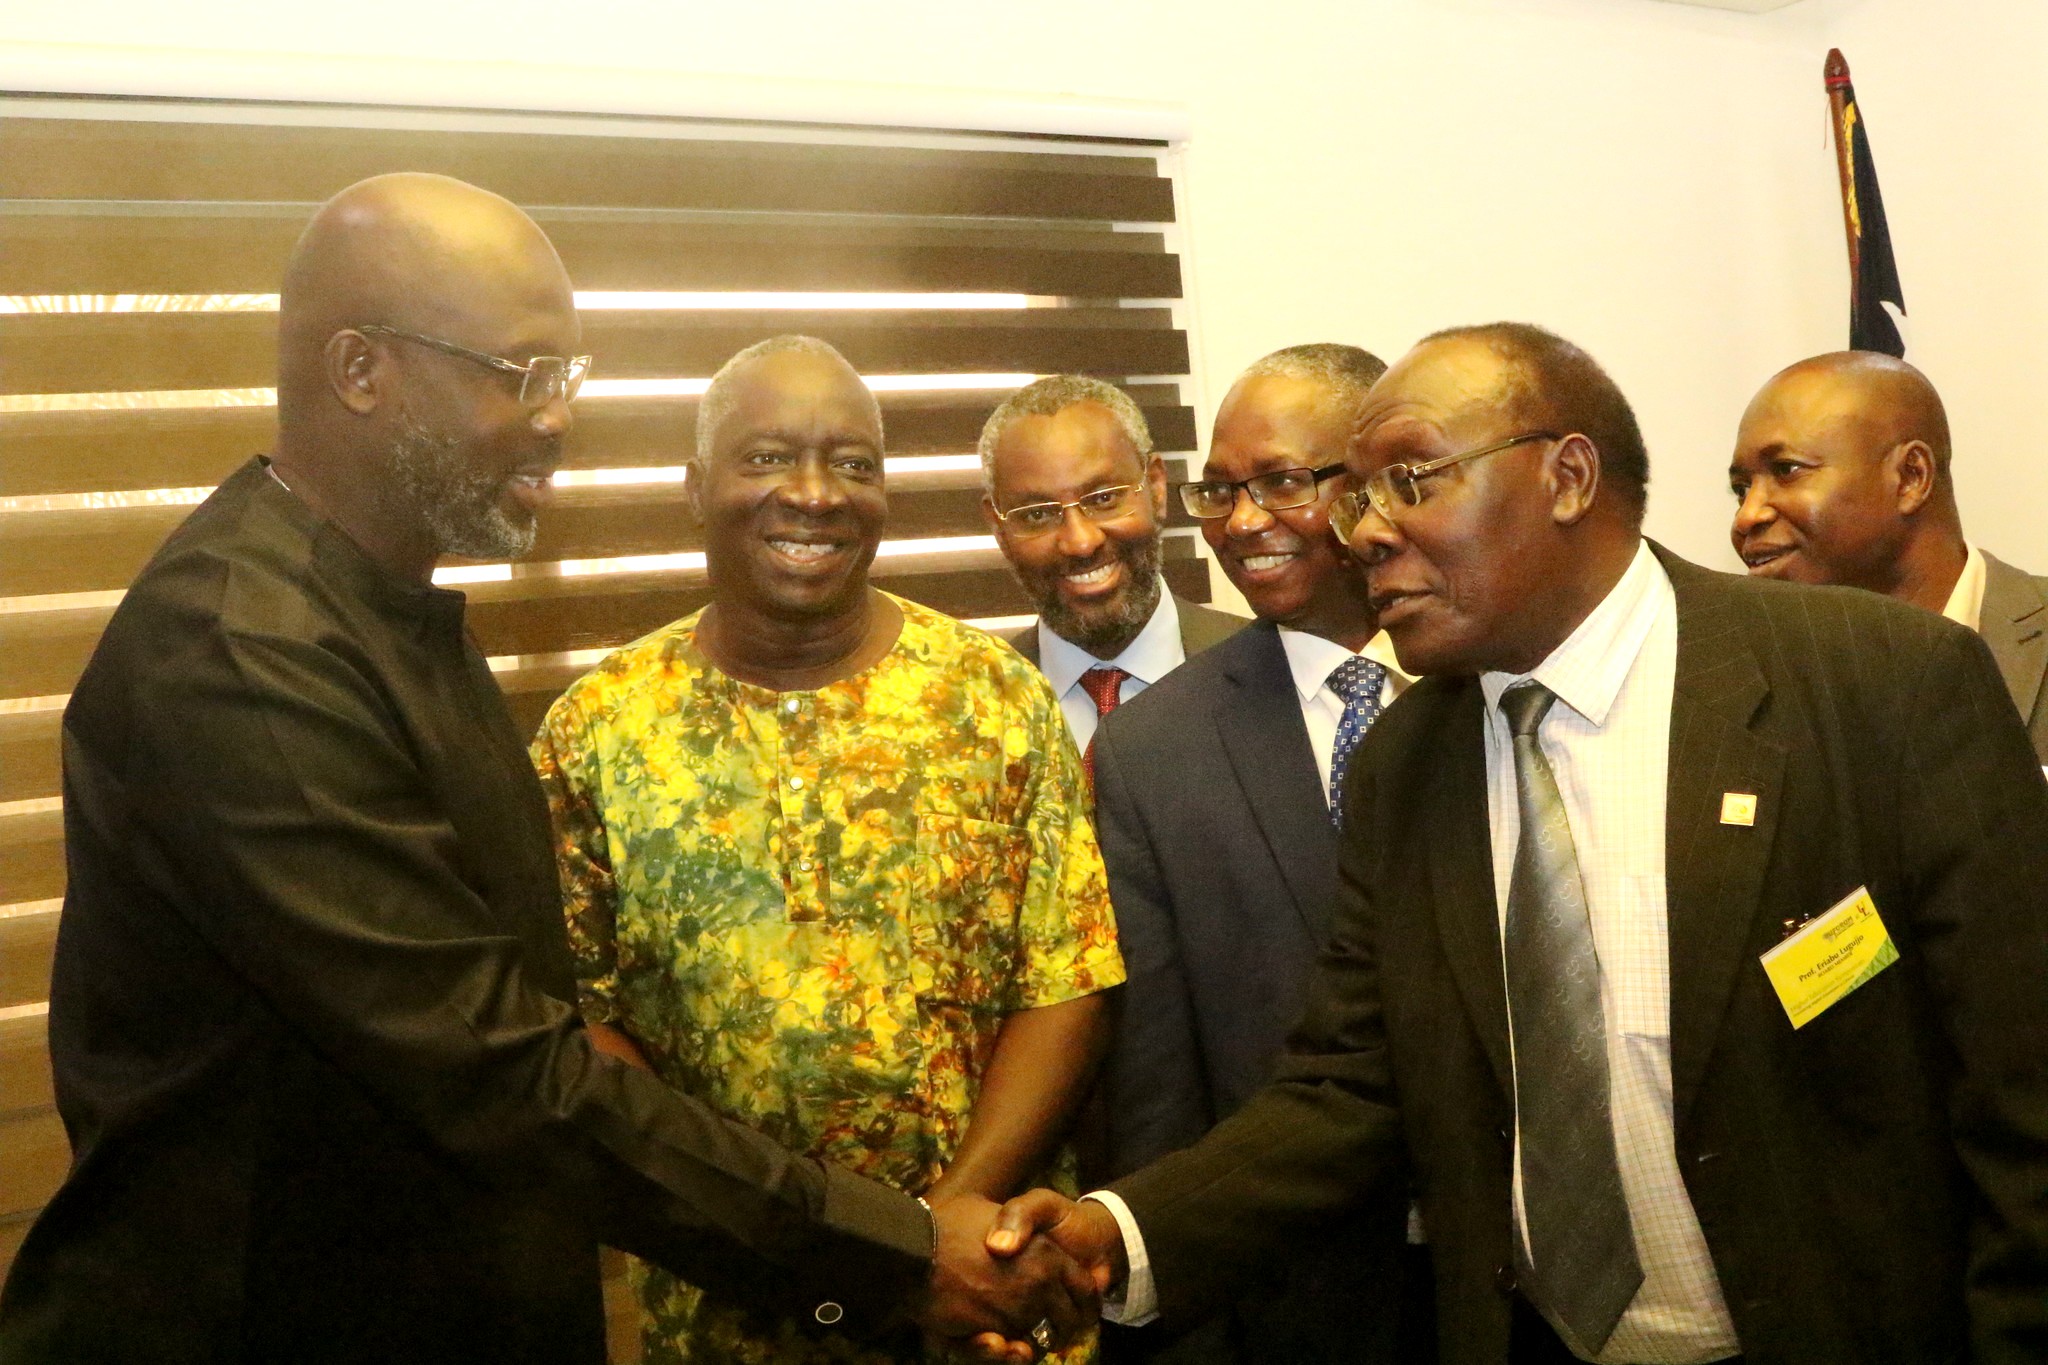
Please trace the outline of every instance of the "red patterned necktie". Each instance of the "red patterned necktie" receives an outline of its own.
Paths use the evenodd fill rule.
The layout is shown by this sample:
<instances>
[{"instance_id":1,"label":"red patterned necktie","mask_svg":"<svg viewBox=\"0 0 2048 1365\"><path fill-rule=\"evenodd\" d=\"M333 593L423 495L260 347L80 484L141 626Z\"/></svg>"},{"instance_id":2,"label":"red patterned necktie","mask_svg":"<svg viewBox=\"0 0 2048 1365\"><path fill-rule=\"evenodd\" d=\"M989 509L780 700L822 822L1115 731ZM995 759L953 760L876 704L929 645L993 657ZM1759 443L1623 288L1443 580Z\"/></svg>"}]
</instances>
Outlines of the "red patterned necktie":
<instances>
[{"instance_id":1,"label":"red patterned necktie","mask_svg":"<svg viewBox=\"0 0 2048 1365\"><path fill-rule=\"evenodd\" d=\"M1088 669L1079 679L1080 685L1097 707L1098 723L1119 705L1121 685L1132 675L1121 669L1111 666L1101 666ZM1094 738L1092 734L1083 754L1084 767L1091 797L1094 789Z\"/></svg>"}]
</instances>

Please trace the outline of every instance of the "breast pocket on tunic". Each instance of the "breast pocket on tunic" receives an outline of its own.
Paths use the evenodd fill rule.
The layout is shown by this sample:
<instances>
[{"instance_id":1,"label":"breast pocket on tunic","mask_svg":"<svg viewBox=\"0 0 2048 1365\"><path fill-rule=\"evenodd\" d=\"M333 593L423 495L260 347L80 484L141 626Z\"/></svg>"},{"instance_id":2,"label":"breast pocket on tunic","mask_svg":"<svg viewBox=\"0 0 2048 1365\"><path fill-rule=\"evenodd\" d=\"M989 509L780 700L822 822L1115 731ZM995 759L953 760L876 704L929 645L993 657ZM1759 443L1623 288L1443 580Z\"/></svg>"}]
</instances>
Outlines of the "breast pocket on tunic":
<instances>
[{"instance_id":1,"label":"breast pocket on tunic","mask_svg":"<svg viewBox=\"0 0 2048 1365\"><path fill-rule=\"evenodd\" d=\"M917 995L937 1001L1006 1012L1016 1009L1021 946L1020 917L1033 849L1027 830L1014 826L947 814L919 813L916 818L918 867L910 916L911 976Z\"/></svg>"}]
</instances>

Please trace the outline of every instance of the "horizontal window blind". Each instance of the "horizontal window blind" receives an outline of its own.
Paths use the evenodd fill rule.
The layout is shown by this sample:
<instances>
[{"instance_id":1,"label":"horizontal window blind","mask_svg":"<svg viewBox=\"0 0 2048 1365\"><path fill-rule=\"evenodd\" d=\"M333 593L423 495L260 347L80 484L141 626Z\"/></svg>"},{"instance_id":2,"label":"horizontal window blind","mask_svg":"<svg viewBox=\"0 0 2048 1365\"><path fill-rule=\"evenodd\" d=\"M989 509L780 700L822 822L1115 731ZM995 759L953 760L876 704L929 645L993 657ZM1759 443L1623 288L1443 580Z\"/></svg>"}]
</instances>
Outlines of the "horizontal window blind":
<instances>
[{"instance_id":1,"label":"horizontal window blind","mask_svg":"<svg viewBox=\"0 0 2048 1365\"><path fill-rule=\"evenodd\" d=\"M217 481L273 440L276 292L289 248L315 205L353 180L394 169L445 172L501 193L528 210L556 242L576 286L594 366L535 553L517 565L449 564L439 577L469 593L473 626L524 728L596 657L705 602L699 531L681 505L681 468L694 448L694 410L705 381L733 351L778 332L810 332L837 345L878 390L887 426L892 514L874 574L879 585L970 621L1023 620L1030 610L981 524L975 442L984 418L1009 390L1037 375L1078 370L1124 384L1145 411L1161 452L1192 452L1196 431L1182 392L1189 343L1176 318L1182 267L1170 244L1175 194L1154 147L809 131L647 121L408 114L403 111L0 100L0 1270L64 1169L67 1149L53 1110L43 1022L64 872L57 739L63 703L124 588L164 537ZM1183 520L1168 538L1167 579L1184 597L1208 601L1208 567Z\"/></svg>"}]
</instances>

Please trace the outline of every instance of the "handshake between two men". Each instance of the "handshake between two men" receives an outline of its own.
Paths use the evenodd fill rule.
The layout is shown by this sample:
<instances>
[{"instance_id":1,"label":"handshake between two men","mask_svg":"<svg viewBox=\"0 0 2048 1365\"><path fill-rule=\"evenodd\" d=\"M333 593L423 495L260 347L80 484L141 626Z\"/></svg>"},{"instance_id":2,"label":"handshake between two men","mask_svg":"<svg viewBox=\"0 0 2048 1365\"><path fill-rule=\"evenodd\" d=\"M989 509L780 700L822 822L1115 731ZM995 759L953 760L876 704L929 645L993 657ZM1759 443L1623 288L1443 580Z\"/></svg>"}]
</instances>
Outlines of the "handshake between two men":
<instances>
[{"instance_id":1,"label":"handshake between two men","mask_svg":"<svg viewBox=\"0 0 2048 1365\"><path fill-rule=\"evenodd\" d=\"M1097 1316L1100 1297L1122 1284L1127 1272L1122 1235L1112 1215L1100 1203L1072 1201L1049 1189L1034 1189L1000 1207L978 1198L961 1198L934 1205L937 1236L930 1292L919 1320L934 1336L963 1341L974 1358L992 1362L1028 1362L1078 1336ZM992 1321L1004 1323L1004 1331L982 1330Z\"/></svg>"}]
</instances>

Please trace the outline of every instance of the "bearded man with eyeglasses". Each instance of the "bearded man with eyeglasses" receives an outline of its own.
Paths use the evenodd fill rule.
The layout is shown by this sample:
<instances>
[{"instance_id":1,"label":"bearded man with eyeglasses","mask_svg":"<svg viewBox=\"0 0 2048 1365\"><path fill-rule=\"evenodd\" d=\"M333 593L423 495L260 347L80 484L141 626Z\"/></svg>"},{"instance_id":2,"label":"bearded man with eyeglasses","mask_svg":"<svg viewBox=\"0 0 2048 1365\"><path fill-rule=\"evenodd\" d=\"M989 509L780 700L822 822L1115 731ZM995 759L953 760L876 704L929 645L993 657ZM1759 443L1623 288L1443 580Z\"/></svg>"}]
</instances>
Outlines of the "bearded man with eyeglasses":
<instances>
[{"instance_id":1,"label":"bearded man with eyeglasses","mask_svg":"<svg viewBox=\"0 0 2048 1365\"><path fill-rule=\"evenodd\" d=\"M580 1019L544 795L491 673L465 628L463 596L431 581L443 555L510 556L530 546L587 359L567 273L541 229L507 200L446 177L398 174L357 183L317 211L288 262L279 309L279 445L234 473L176 531L125 594L73 693L63 723L68 874L48 1020L57 1103L74 1150L70 1173L24 1240L0 1301L0 1359L11 1365L124 1361L316 1365L603 1361L600 1240L792 1315L962 1333L1059 1334L1091 1291L1056 1251L1015 1275L907 1194L796 1154L595 1048Z\"/></svg>"},{"instance_id":2,"label":"bearded man with eyeglasses","mask_svg":"<svg viewBox=\"0 0 2048 1365\"><path fill-rule=\"evenodd\" d=\"M1013 394L989 416L980 438L985 516L1009 565L1040 615L1035 625L1002 634L1051 681L1078 746L1088 755L1099 718L1243 625L1242 619L1166 592L1160 570L1168 491L1164 462L1155 455L1143 412L1123 389L1088 376L1064 375L1041 379Z\"/></svg>"}]
</instances>

